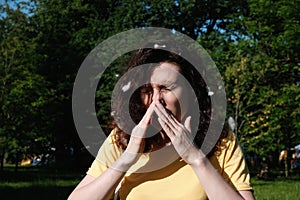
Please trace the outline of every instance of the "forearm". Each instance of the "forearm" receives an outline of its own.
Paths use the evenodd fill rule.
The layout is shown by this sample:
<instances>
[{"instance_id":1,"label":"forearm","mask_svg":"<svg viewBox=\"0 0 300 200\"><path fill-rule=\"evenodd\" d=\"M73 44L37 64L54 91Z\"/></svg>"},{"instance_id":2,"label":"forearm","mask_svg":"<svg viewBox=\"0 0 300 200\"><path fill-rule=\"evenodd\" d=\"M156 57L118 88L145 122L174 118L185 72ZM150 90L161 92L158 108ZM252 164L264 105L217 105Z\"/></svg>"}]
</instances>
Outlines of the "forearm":
<instances>
[{"instance_id":1,"label":"forearm","mask_svg":"<svg viewBox=\"0 0 300 200\"><path fill-rule=\"evenodd\" d=\"M72 193L69 197L68 200L82 200L86 199L91 200L106 200L110 199L113 194L115 190L115 189L120 182L124 176L127 170L129 169L130 165L123 161L122 156L113 164L113 165L104 172L97 178L90 181L88 180L85 182L79 184Z\"/></svg>"},{"instance_id":2,"label":"forearm","mask_svg":"<svg viewBox=\"0 0 300 200\"><path fill-rule=\"evenodd\" d=\"M192 163L191 166L199 180L202 186L206 192L209 199L213 199L217 200L221 199L224 200L228 199L229 200L234 200L243 199L238 192L233 189L224 179L213 166L210 162L208 158L207 158L200 152L199 159Z\"/></svg>"}]
</instances>

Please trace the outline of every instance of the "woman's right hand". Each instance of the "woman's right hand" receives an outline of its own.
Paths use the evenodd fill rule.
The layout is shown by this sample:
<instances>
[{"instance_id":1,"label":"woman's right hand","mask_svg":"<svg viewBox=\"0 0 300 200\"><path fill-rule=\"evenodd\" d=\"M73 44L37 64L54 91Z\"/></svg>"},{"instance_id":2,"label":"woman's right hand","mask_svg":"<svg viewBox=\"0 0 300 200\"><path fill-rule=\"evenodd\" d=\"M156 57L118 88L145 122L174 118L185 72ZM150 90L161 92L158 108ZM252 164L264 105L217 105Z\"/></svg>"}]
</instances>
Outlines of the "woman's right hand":
<instances>
[{"instance_id":1,"label":"woman's right hand","mask_svg":"<svg viewBox=\"0 0 300 200\"><path fill-rule=\"evenodd\" d=\"M143 152L144 151L145 143L145 137L147 129L149 125L154 112L154 110L155 104L152 102L146 112L141 121L133 129L126 149L122 155L121 158L128 166L129 167L135 163Z\"/></svg>"},{"instance_id":2,"label":"woman's right hand","mask_svg":"<svg viewBox=\"0 0 300 200\"><path fill-rule=\"evenodd\" d=\"M144 138L154 112L154 103L152 103L147 110L141 121L139 123L132 131L131 135L130 140L126 149L122 155L104 172L97 178L87 175L75 189L70 196L68 200L83 199L110 199L115 189L122 179L128 170L138 159L144 149L145 143Z\"/></svg>"}]
</instances>

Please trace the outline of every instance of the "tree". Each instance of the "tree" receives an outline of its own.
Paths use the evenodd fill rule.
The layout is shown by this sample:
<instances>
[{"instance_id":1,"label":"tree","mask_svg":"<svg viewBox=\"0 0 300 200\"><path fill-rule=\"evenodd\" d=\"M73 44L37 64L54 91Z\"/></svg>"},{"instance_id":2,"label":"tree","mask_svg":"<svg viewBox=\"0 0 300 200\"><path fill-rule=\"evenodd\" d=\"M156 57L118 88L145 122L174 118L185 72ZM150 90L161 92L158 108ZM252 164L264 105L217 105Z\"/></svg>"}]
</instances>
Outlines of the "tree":
<instances>
[{"instance_id":1,"label":"tree","mask_svg":"<svg viewBox=\"0 0 300 200\"><path fill-rule=\"evenodd\" d=\"M183 33L198 41L209 53L219 68L224 78L228 99L228 115L234 117L237 125L235 131L245 149L246 153L254 152L262 156L272 153L275 157L281 148L289 148L299 142L299 106L297 102L299 98L299 34L299 1L280 0L275 2L270 0L261 1L257 0L213 1L202 0L184 1L160 1L106 0L72 0L34 0L19 3L14 10L3 4L2 9L7 9L6 15L2 15L1 22L1 57L9 59L2 59L1 64L2 81L1 100L3 107L1 111L1 118L7 120L7 113L15 113L13 102L17 108L24 104L40 99L37 104L44 117L38 117L39 113L28 117L37 110L37 106L17 120L23 123L17 127L25 126L28 134L32 128L27 124L29 119L38 121L48 115L53 119L48 121L50 142L60 151L64 151L65 147L72 145L81 150L82 145L78 137L73 123L71 106L72 90L77 71L87 54L101 42L111 36L120 32L135 28L154 26L172 29ZM108 68L103 75L96 93L97 115L101 125L105 125L110 119L110 98L113 87L118 78L118 74L124 64L121 58ZM15 138L5 133L13 123L4 120L1 125L1 140L6 142L8 137ZM26 96L22 101L10 100L21 95ZM27 96L34 88L41 88L39 91ZM35 132L45 131L41 126ZM33 133L30 137L35 138Z\"/></svg>"},{"instance_id":2,"label":"tree","mask_svg":"<svg viewBox=\"0 0 300 200\"><path fill-rule=\"evenodd\" d=\"M27 16L18 8L13 10L7 3L6 8L6 16L0 20L1 26L1 45L0 56L1 54L0 71L1 75L0 81L1 93L0 97L1 111L1 130L0 134L1 148L1 167L3 168L4 153L13 158L17 169L18 163L24 154L29 153L36 143L44 142L49 139L48 125L51 120L45 111L46 106L50 104L53 91L47 89L47 83L43 77L36 73L35 62L34 58L35 54L36 43L29 40L28 39L33 29L29 26Z\"/></svg>"},{"instance_id":3,"label":"tree","mask_svg":"<svg viewBox=\"0 0 300 200\"><path fill-rule=\"evenodd\" d=\"M299 13L295 11L300 5L298 1L260 1L248 1L249 11L244 17L243 23L246 28L246 34L241 40L232 42L233 51L231 61L226 66L226 72L225 77L227 84L230 111L230 115L234 116L238 125L235 130L238 135L247 152L254 152L265 157L271 155L277 159L279 152L283 149L288 149L294 146L300 142L299 133L299 105L297 101L299 98L299 68L299 39L300 26L298 21Z\"/></svg>"}]
</instances>

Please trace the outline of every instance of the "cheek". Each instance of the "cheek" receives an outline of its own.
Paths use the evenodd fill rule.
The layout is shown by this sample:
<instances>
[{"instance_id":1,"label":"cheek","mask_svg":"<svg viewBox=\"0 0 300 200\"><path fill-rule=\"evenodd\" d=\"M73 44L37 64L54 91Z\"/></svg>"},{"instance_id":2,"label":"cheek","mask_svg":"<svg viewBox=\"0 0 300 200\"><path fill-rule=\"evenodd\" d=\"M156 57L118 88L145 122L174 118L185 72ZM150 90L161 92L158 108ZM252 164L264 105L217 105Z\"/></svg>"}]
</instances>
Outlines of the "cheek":
<instances>
[{"instance_id":1,"label":"cheek","mask_svg":"<svg viewBox=\"0 0 300 200\"><path fill-rule=\"evenodd\" d=\"M147 107L149 107L152 102L152 100L153 94L150 92L143 92L140 94L141 100L141 101L143 104L144 105Z\"/></svg>"},{"instance_id":2,"label":"cheek","mask_svg":"<svg viewBox=\"0 0 300 200\"><path fill-rule=\"evenodd\" d=\"M169 94L165 96L164 100L167 105L166 107L173 112L176 116L185 115L187 111L189 105L188 98L188 94L186 94L181 90L179 90L173 93L169 93ZM180 100L180 101L178 100L179 98Z\"/></svg>"},{"instance_id":3,"label":"cheek","mask_svg":"<svg viewBox=\"0 0 300 200\"><path fill-rule=\"evenodd\" d=\"M172 94L168 94L164 96L164 100L168 109L171 109L172 111L176 111L180 109L179 106L180 108L180 104L176 96Z\"/></svg>"}]
</instances>

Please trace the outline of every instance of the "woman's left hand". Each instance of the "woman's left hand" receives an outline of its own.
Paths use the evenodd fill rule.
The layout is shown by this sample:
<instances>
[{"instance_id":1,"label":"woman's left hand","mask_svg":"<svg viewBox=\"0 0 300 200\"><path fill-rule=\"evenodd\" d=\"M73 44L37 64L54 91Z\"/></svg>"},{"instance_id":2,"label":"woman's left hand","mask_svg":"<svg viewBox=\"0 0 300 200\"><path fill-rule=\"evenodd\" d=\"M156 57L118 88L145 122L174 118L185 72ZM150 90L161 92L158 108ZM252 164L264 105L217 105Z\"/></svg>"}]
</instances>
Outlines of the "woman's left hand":
<instances>
[{"instance_id":1,"label":"woman's left hand","mask_svg":"<svg viewBox=\"0 0 300 200\"><path fill-rule=\"evenodd\" d=\"M193 140L194 136L191 132L191 126L190 124L191 120L191 116L188 116L185 121L184 124L180 123L174 116L173 114L169 114L160 102L156 102L154 110L158 116L158 120L163 129L167 135L170 139L175 149L180 156L185 162L189 164L193 164L195 162L203 156L203 154L201 154L199 149L194 145Z\"/></svg>"}]
</instances>

